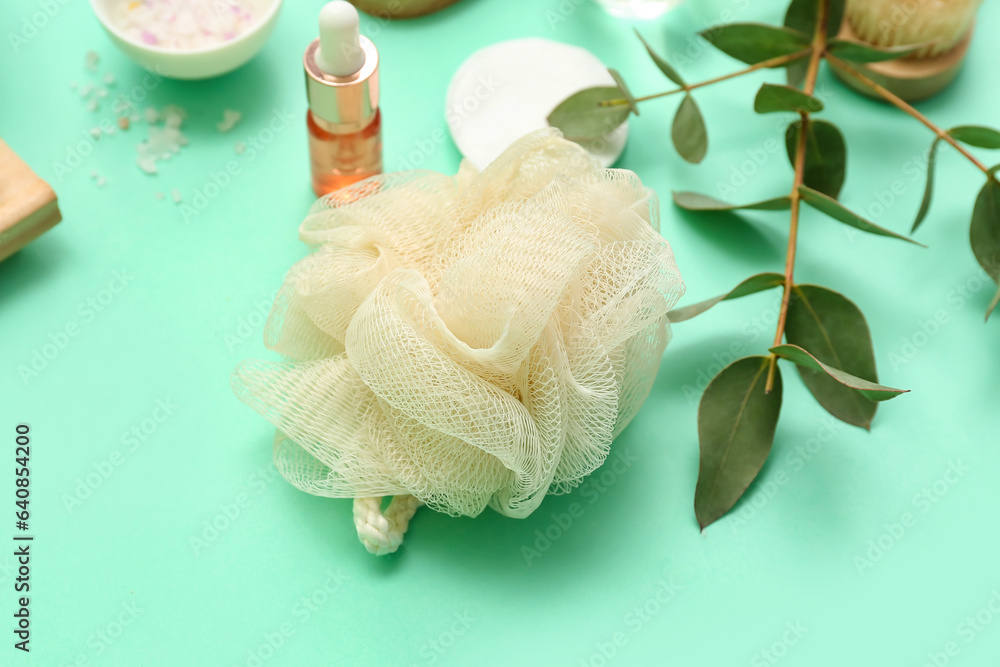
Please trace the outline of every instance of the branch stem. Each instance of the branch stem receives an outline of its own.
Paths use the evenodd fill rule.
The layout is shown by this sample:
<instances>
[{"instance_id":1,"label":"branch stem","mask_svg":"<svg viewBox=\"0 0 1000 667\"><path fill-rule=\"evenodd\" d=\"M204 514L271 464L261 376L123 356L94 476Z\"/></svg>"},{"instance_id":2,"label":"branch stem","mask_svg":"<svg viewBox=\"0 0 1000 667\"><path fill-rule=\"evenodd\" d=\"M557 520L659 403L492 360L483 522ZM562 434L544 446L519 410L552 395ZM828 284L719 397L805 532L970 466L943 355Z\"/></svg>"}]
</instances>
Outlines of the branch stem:
<instances>
[{"instance_id":1,"label":"branch stem","mask_svg":"<svg viewBox=\"0 0 1000 667\"><path fill-rule=\"evenodd\" d=\"M953 147L979 169L989 176L991 171L981 162L963 147L944 130L935 124L911 105L846 62L827 52L825 56L830 63L836 65L852 77L904 112L916 119L932 131L938 137Z\"/></svg>"},{"instance_id":2,"label":"branch stem","mask_svg":"<svg viewBox=\"0 0 1000 667\"><path fill-rule=\"evenodd\" d=\"M794 288L794 275L801 204L799 188L803 183L810 114L804 110L800 115L801 124L795 153L793 185L789 196L791 200L790 223L784 278L784 287L773 346L782 345L791 295ZM814 93L821 59L826 51L826 30L829 0L820 0L818 20L811 47L810 58L803 90L809 96ZM777 357L771 354L765 389L768 394L773 388L777 361Z\"/></svg>"},{"instance_id":3,"label":"branch stem","mask_svg":"<svg viewBox=\"0 0 1000 667\"><path fill-rule=\"evenodd\" d=\"M679 93L686 92L747 74L761 69L781 66L808 56L812 53L812 48L791 54L780 56L763 61L742 70L697 83L671 90L641 97L635 98L634 102L640 102L665 97ZM612 99L599 102L597 106L614 106L627 105L629 100L623 99Z\"/></svg>"}]
</instances>

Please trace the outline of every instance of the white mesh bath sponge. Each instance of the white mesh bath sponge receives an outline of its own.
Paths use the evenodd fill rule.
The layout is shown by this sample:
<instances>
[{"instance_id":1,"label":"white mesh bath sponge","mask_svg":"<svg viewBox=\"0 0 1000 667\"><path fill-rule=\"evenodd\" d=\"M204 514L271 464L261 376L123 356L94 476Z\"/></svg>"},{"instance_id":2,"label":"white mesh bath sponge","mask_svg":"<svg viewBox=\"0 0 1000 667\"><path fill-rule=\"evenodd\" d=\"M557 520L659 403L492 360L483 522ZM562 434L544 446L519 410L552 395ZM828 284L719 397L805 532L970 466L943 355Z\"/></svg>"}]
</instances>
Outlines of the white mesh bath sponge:
<instances>
[{"instance_id":1,"label":"white mesh bath sponge","mask_svg":"<svg viewBox=\"0 0 1000 667\"><path fill-rule=\"evenodd\" d=\"M450 514L476 516L488 506L509 517L525 517L538 507L545 494L567 492L604 461L614 437L628 424L649 392L669 336L665 314L685 290L667 242L658 234L657 199L631 171L603 169L582 149L550 129L525 136L480 174L466 163L454 179L432 172L401 172L370 179L317 201L300 228L300 236L317 249L291 269L275 302L265 330L265 344L286 357L284 362L247 361L232 376L236 394L278 427L273 447L277 469L294 486L320 496L355 498L355 520L362 543L374 554L395 552L418 504ZM395 496L384 512L379 508L382 496Z\"/></svg>"}]
</instances>

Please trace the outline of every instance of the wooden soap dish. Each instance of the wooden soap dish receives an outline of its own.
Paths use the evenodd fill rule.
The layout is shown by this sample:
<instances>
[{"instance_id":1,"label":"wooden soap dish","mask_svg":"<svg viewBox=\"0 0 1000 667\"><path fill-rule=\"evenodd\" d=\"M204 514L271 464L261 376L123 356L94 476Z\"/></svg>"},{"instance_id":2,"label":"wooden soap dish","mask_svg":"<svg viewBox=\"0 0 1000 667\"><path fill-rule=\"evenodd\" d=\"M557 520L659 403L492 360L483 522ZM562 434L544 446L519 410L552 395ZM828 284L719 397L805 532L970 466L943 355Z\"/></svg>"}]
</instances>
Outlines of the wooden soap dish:
<instances>
[{"instance_id":1,"label":"wooden soap dish","mask_svg":"<svg viewBox=\"0 0 1000 667\"><path fill-rule=\"evenodd\" d=\"M62 219L55 194L49 185L32 171L4 141L0 140L0 262L49 229Z\"/></svg>"}]
</instances>

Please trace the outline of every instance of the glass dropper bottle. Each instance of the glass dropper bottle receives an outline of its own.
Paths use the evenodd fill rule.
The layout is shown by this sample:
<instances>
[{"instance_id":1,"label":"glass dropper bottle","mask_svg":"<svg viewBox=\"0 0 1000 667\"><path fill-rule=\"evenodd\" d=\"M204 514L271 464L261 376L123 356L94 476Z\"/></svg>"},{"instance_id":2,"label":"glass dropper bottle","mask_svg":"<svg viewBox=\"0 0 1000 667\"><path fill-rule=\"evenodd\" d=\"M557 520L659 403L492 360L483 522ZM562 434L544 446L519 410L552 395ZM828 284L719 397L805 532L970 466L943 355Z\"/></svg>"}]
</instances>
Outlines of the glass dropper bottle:
<instances>
[{"instance_id":1,"label":"glass dropper bottle","mask_svg":"<svg viewBox=\"0 0 1000 667\"><path fill-rule=\"evenodd\" d=\"M319 37L310 44L304 55L308 104L307 121L313 190L321 196L382 172L381 115L379 109L379 54L371 41L360 34L358 11L345 0L335 0L322 7L319 16Z\"/></svg>"}]
</instances>

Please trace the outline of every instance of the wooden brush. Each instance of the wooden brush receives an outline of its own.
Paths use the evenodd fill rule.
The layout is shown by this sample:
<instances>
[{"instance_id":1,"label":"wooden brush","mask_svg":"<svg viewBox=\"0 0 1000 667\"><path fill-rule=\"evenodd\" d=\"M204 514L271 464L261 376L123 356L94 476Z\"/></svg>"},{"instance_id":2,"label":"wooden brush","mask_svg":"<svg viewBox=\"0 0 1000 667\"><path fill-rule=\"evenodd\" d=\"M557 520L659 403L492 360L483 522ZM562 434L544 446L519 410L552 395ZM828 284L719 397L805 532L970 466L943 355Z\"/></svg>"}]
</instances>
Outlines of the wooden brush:
<instances>
[{"instance_id":1,"label":"wooden brush","mask_svg":"<svg viewBox=\"0 0 1000 667\"><path fill-rule=\"evenodd\" d=\"M905 100L916 101L932 96L950 84L959 70L967 52L974 25L976 12L982 0L847 0L847 6L839 37L883 47L901 46L931 42L928 46L904 58L865 65L866 75ZM877 96L835 66L834 71L849 85L865 94Z\"/></svg>"},{"instance_id":2,"label":"wooden brush","mask_svg":"<svg viewBox=\"0 0 1000 667\"><path fill-rule=\"evenodd\" d=\"M432 13L451 5L459 0L350 0L359 10L374 16L387 19L401 19L417 17Z\"/></svg>"},{"instance_id":3,"label":"wooden brush","mask_svg":"<svg viewBox=\"0 0 1000 667\"><path fill-rule=\"evenodd\" d=\"M56 196L51 187L28 167L4 141L0 140L0 262L49 229L61 220Z\"/></svg>"}]
</instances>

